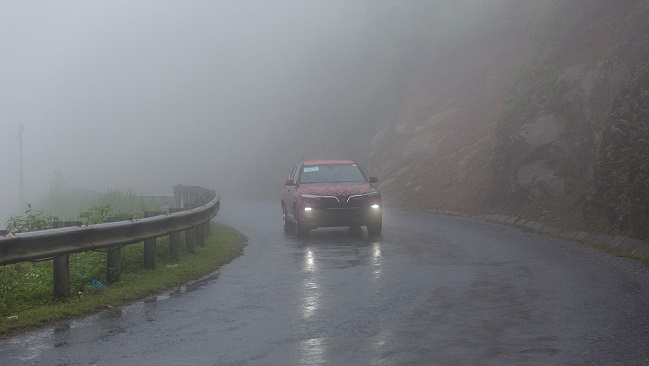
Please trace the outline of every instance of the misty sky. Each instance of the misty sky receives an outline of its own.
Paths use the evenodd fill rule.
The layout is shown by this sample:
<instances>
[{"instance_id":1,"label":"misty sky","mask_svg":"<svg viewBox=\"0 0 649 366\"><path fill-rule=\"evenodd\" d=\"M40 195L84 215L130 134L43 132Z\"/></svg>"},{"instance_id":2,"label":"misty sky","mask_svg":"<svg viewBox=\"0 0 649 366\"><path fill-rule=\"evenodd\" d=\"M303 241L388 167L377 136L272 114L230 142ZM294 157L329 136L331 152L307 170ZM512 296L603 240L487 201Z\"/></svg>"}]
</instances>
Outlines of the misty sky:
<instances>
[{"instance_id":1,"label":"misty sky","mask_svg":"<svg viewBox=\"0 0 649 366\"><path fill-rule=\"evenodd\" d=\"M353 38L363 27L365 13L361 2L339 1L262 0L256 1L0 1L0 155L3 161L0 183L0 218L3 222L18 208L18 131L20 123L25 126L24 137L26 196L28 202L35 201L48 190L56 170L61 170L67 188L82 187L102 191L109 188L125 188L148 194L170 195L173 184L196 184L219 190L219 186L236 184L236 175L273 143L273 136L281 130L296 96L302 91L294 79L318 47Z\"/></svg>"}]
</instances>

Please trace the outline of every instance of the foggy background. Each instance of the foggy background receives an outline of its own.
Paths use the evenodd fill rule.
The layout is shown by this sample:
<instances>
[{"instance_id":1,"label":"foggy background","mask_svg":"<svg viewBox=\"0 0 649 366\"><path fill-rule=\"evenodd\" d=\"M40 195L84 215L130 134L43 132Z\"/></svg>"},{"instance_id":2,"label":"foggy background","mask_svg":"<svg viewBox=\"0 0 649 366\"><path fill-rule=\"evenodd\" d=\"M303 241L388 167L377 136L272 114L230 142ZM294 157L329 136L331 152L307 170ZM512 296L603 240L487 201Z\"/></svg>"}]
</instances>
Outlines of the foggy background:
<instances>
[{"instance_id":1,"label":"foggy background","mask_svg":"<svg viewBox=\"0 0 649 366\"><path fill-rule=\"evenodd\" d=\"M388 147L405 143L394 136L407 132L400 121L405 116L417 123L427 123L429 116L408 112L450 98L463 85L483 85L475 82L492 76L483 70L477 48L489 34L497 34L495 47L509 44L506 34L516 34L525 28L524 14L534 14L533 0L354 0L249 0L241 1L122 1L0 2L0 155L3 159L0 187L0 225L18 212L18 127L24 124L25 201L35 203L55 185L68 189L82 188L100 192L118 188L149 195L170 195L174 184L198 185L214 189L225 197L278 200L280 189L292 166L303 158L352 158L371 174L387 174L407 162L414 171L421 171L408 153ZM384 182L391 177L378 177Z\"/></svg>"},{"instance_id":2,"label":"foggy background","mask_svg":"<svg viewBox=\"0 0 649 366\"><path fill-rule=\"evenodd\" d=\"M336 55L339 46L351 50L366 27L367 10L361 1L193 1L189 2L127 1L0 2L0 126L2 166L0 185L0 217L2 224L18 210L18 132L20 123L24 125L25 196L28 203L47 193L59 170L67 188L81 187L99 191L119 187L147 194L171 195L173 184L203 185L226 195L236 195L235 188L253 177L256 185L281 185L251 171L270 158L267 151L276 147L285 129L296 120L294 112L302 103L298 98L306 93L318 94L318 81L308 77L311 68L328 68L333 66L319 56ZM294 150L292 162L282 161L284 177L303 152ZM330 69L324 76L337 72Z\"/></svg>"}]
</instances>

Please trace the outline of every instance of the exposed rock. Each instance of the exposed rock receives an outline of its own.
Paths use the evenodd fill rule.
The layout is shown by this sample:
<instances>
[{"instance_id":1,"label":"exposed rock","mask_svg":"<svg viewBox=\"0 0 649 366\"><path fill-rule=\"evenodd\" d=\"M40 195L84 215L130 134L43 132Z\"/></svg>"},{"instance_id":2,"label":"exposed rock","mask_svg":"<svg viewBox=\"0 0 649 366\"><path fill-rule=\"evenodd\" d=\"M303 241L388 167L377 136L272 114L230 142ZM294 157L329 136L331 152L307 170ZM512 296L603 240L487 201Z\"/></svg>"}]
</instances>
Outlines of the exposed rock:
<instances>
[{"instance_id":1,"label":"exposed rock","mask_svg":"<svg viewBox=\"0 0 649 366\"><path fill-rule=\"evenodd\" d=\"M567 82L571 84L584 78L586 74L587 65L583 64L576 64L566 68L563 72L563 79Z\"/></svg>"},{"instance_id":2,"label":"exposed rock","mask_svg":"<svg viewBox=\"0 0 649 366\"><path fill-rule=\"evenodd\" d=\"M565 129L562 121L558 119L555 115L551 114L551 115L542 116L530 123L524 125L520 130L519 135L528 146L530 151L532 151L542 146L558 141L563 133Z\"/></svg>"},{"instance_id":3,"label":"exposed rock","mask_svg":"<svg viewBox=\"0 0 649 366\"><path fill-rule=\"evenodd\" d=\"M517 181L521 188L528 190L531 195L535 198L541 198L548 195L553 196L557 196L564 192L564 179L560 177L557 177L547 164L543 161L536 161L519 168L517 176Z\"/></svg>"}]
</instances>

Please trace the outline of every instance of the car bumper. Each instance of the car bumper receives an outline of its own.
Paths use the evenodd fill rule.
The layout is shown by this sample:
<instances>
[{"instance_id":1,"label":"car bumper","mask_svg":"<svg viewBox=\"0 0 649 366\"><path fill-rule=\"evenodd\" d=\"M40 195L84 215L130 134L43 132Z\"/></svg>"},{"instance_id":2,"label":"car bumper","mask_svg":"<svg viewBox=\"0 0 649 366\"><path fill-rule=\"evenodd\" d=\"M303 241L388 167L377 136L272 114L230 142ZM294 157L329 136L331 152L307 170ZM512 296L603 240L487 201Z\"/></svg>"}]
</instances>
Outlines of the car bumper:
<instances>
[{"instance_id":1,"label":"car bumper","mask_svg":"<svg viewBox=\"0 0 649 366\"><path fill-rule=\"evenodd\" d=\"M382 212L381 208L376 209L371 207L353 208L319 208L315 207L308 211L302 210L301 223L311 228L322 227L362 226L380 223L382 219Z\"/></svg>"}]
</instances>

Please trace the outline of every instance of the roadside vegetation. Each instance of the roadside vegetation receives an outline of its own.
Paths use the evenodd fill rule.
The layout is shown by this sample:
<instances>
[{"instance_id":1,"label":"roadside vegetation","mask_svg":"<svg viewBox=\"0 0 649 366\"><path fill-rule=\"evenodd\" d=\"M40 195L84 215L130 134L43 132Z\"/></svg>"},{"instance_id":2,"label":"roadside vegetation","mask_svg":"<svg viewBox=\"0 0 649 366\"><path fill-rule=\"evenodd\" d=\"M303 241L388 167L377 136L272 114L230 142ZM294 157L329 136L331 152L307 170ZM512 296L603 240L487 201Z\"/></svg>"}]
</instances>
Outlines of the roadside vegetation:
<instances>
[{"instance_id":1,"label":"roadside vegetation","mask_svg":"<svg viewBox=\"0 0 649 366\"><path fill-rule=\"evenodd\" d=\"M245 245L245 237L233 229L217 223L211 223L211 232L202 246L196 246L196 253L187 253L181 234L181 260L175 264L170 258L168 237L157 238L156 254L157 268L152 271L143 269L144 247L142 242L122 247L121 282L106 286L106 252L100 251L79 253L70 255L70 299L59 300L52 298L52 261L16 263L12 265L0 266L0 335L11 331L65 318L89 313L108 307L113 307L205 276L240 255ZM93 201L100 204L80 213L75 217L87 225L105 222L107 218L116 216L135 217L140 215L139 211L122 211L117 213L112 210L112 202L120 202L132 193L122 194L111 190L110 199ZM16 233L48 229L60 218L43 211L34 210L30 208L24 216L11 217L6 226L10 233ZM143 208L142 201L137 200L139 208Z\"/></svg>"},{"instance_id":2,"label":"roadside vegetation","mask_svg":"<svg viewBox=\"0 0 649 366\"><path fill-rule=\"evenodd\" d=\"M535 12L529 12L529 57L520 64L507 99L497 114L491 166L493 174L486 207L551 223L559 227L571 227L593 232L603 232L627 235L643 239L649 238L649 190L646 185L649 178L649 64L647 54L646 23L641 15L645 6L635 1L627 5L603 0L577 0L570 2L550 0L538 4ZM543 116L558 122L563 129L560 140L538 146L528 146L522 126L536 124ZM542 162L532 169L534 180L559 181L563 186L558 189L549 184L525 181L521 184L521 176L530 171L520 168L532 166L534 162ZM611 32L612 23L624 25ZM597 38L601 33L611 37L606 39Z\"/></svg>"},{"instance_id":3,"label":"roadside vegetation","mask_svg":"<svg viewBox=\"0 0 649 366\"><path fill-rule=\"evenodd\" d=\"M78 214L93 210L96 211L103 207L109 206L109 210L110 216L121 218L139 218L144 217L144 211L162 211L168 208L143 195L131 190L118 188L109 189L102 193L82 189L73 190L65 189L62 183L57 183L58 177L50 184L50 192L32 204L33 210L41 210L56 216L62 220L66 221L81 220L85 222L83 215Z\"/></svg>"},{"instance_id":4,"label":"roadside vegetation","mask_svg":"<svg viewBox=\"0 0 649 366\"><path fill-rule=\"evenodd\" d=\"M638 71L628 86L616 100L608 119L607 127L604 131L599 153L597 191L603 208L607 213L611 222L620 230L629 229L637 236L643 238L649 238L649 184L649 116L649 59Z\"/></svg>"}]
</instances>

